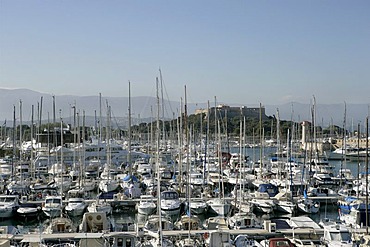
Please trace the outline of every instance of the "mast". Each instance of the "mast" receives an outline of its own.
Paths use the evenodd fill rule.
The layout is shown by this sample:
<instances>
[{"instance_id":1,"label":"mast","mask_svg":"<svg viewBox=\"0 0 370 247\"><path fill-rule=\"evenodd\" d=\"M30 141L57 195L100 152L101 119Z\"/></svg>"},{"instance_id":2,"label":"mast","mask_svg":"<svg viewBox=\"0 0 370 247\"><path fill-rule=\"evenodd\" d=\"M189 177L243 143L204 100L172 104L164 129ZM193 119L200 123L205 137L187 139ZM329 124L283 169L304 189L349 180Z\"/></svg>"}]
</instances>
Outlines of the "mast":
<instances>
[{"instance_id":1,"label":"mast","mask_svg":"<svg viewBox=\"0 0 370 247\"><path fill-rule=\"evenodd\" d=\"M20 100L19 105L20 111L19 115L20 119L19 138L19 145L20 149L19 147L20 158L19 159L20 161L23 160L23 152L22 148L23 136L23 132L22 134L23 130L22 125L23 124L22 119L22 100Z\"/></svg>"},{"instance_id":2,"label":"mast","mask_svg":"<svg viewBox=\"0 0 370 247\"><path fill-rule=\"evenodd\" d=\"M81 150L84 152L84 148L82 150L81 148L81 138L80 133L81 135L80 120L80 112L78 111L76 115L77 115L77 128L78 132L77 133L77 146L79 151L78 154L78 161L79 165L78 167L79 171L78 176L79 183L78 183L81 189L82 182L83 168L83 163ZM77 165L76 168L77 170ZM76 147L75 148L76 150Z\"/></svg>"},{"instance_id":3,"label":"mast","mask_svg":"<svg viewBox=\"0 0 370 247\"><path fill-rule=\"evenodd\" d=\"M111 165L111 121L111 107L108 103L108 99L106 102L107 106L107 128L106 133L107 151L107 164L109 169L108 170L108 180L109 182L111 178L110 174L111 175L109 171L110 171Z\"/></svg>"},{"instance_id":4,"label":"mast","mask_svg":"<svg viewBox=\"0 0 370 247\"><path fill-rule=\"evenodd\" d=\"M102 141L102 114L102 97L100 92L99 95L99 136L98 141L99 141L98 145L99 147ZM100 152L97 153L100 154Z\"/></svg>"},{"instance_id":5,"label":"mast","mask_svg":"<svg viewBox=\"0 0 370 247\"><path fill-rule=\"evenodd\" d=\"M131 134L132 136L131 129L131 96L130 81L128 81L128 85L129 87L128 92L129 96L128 103L128 156L129 174L130 178L132 178L132 172L131 155Z\"/></svg>"},{"instance_id":6,"label":"mast","mask_svg":"<svg viewBox=\"0 0 370 247\"><path fill-rule=\"evenodd\" d=\"M219 139L219 159L220 165L219 163L220 169L220 186L219 199L222 195L223 205L225 204L224 187L223 172L223 165L222 148L222 143L221 132L220 121L218 121L218 125Z\"/></svg>"},{"instance_id":7,"label":"mast","mask_svg":"<svg viewBox=\"0 0 370 247\"><path fill-rule=\"evenodd\" d=\"M365 202L366 208L366 234L369 234L369 230L368 227L369 223L368 206L369 193L368 192L368 168L369 148L369 123L368 125L369 116L367 116L366 119L366 155L365 159L366 171L366 204Z\"/></svg>"},{"instance_id":8,"label":"mast","mask_svg":"<svg viewBox=\"0 0 370 247\"><path fill-rule=\"evenodd\" d=\"M38 118L38 124L37 133L39 133L43 130L40 129L42 122L42 118L43 102L43 96L41 96L40 103L38 109L39 110L38 114L39 112L38 116L39 120ZM37 135L37 143L39 143L39 135Z\"/></svg>"},{"instance_id":9,"label":"mast","mask_svg":"<svg viewBox=\"0 0 370 247\"><path fill-rule=\"evenodd\" d=\"M247 161L245 157L246 157L246 117L243 113L243 161L244 159L243 166L243 171L245 171L245 168ZM245 191L245 181L243 184L243 190L241 191ZM244 194L242 198L243 200L244 202Z\"/></svg>"},{"instance_id":10,"label":"mast","mask_svg":"<svg viewBox=\"0 0 370 247\"><path fill-rule=\"evenodd\" d=\"M242 112L242 108L240 108L240 112L239 129L239 169L234 168L237 173L237 176L235 188L235 201L234 205L236 206L238 201L238 188L239 186L240 198L239 196L239 201L240 203L239 208L241 208L241 197L240 199L242 192L241 188L242 186L241 182L242 176L242 172L243 174L244 170L242 167L243 162L242 161L242 156L243 158L242 151L242 137L243 129L242 116L243 116ZM238 171L240 171L239 173L238 175ZM239 182L238 180L239 178Z\"/></svg>"},{"instance_id":11,"label":"mast","mask_svg":"<svg viewBox=\"0 0 370 247\"><path fill-rule=\"evenodd\" d=\"M41 126L42 122L42 118L43 104L43 96L41 96L40 101L40 106L39 110L40 108L39 113L39 126Z\"/></svg>"},{"instance_id":12,"label":"mast","mask_svg":"<svg viewBox=\"0 0 370 247\"><path fill-rule=\"evenodd\" d=\"M357 178L359 182L360 180L360 163L361 165L360 158L360 123L358 123L357 136L357 157L358 161L357 170ZM359 198L359 186L357 186L357 198ZM368 176L368 172L367 170L365 171L366 177L367 178Z\"/></svg>"},{"instance_id":13,"label":"mast","mask_svg":"<svg viewBox=\"0 0 370 247\"><path fill-rule=\"evenodd\" d=\"M75 104L72 106L73 110L73 136L74 140L73 157L73 166L77 165L76 164L76 137L77 139L76 132L76 104Z\"/></svg>"},{"instance_id":14,"label":"mast","mask_svg":"<svg viewBox=\"0 0 370 247\"><path fill-rule=\"evenodd\" d=\"M188 115L187 114L187 97L186 84L184 87L185 94L184 95L185 102L184 107L185 112L184 113L185 136L185 141L186 157L187 177L187 189L188 201L189 221L188 237L190 240L191 220L191 187L190 182L191 184L190 175L190 165L189 161L190 157L189 156L190 148L189 141L190 143L189 137L189 133L187 119Z\"/></svg>"},{"instance_id":15,"label":"mast","mask_svg":"<svg viewBox=\"0 0 370 247\"><path fill-rule=\"evenodd\" d=\"M290 185L289 189L291 193L291 201L293 201L293 177L292 164L293 152L294 146L293 148L295 130L294 117L293 118L294 114L293 103L291 106L291 127L292 129L290 135L289 134L289 128L288 131L288 140L289 142L288 147L290 147L290 151L288 153L288 159L290 167Z\"/></svg>"},{"instance_id":16,"label":"mast","mask_svg":"<svg viewBox=\"0 0 370 247\"><path fill-rule=\"evenodd\" d=\"M262 127L262 105L260 102L259 115L259 128L260 144L260 179L262 179L263 160L263 144Z\"/></svg>"},{"instance_id":17,"label":"mast","mask_svg":"<svg viewBox=\"0 0 370 247\"><path fill-rule=\"evenodd\" d=\"M184 101L184 121L185 137L185 141L186 159L186 170L188 187L187 192L188 196L190 197L189 192L190 194L189 187L190 187L189 184L190 171L189 158L189 148L190 148L189 144L189 140L188 136L189 136L188 130L187 115L187 101L186 88L186 84L184 88L185 90Z\"/></svg>"},{"instance_id":18,"label":"mast","mask_svg":"<svg viewBox=\"0 0 370 247\"><path fill-rule=\"evenodd\" d=\"M311 115L312 123L310 127L310 147L309 152L310 150L309 165L309 174L311 175L312 173L312 166L313 166L315 162L314 161L313 153L314 149L313 145L313 141L315 141L315 131L314 124L315 126L315 121L314 112L315 114L314 107L314 103L313 106L311 108ZM311 176L309 177L309 181L311 181ZM312 137L314 138L312 141Z\"/></svg>"},{"instance_id":19,"label":"mast","mask_svg":"<svg viewBox=\"0 0 370 247\"><path fill-rule=\"evenodd\" d=\"M209 128L210 122L209 124L210 114L210 104L208 99L207 104L207 123L206 128L207 128L206 132L205 143L205 151L203 165L203 183L205 186L206 182L205 182L207 175L206 177L206 172L208 157L207 158L208 152L208 144L209 132Z\"/></svg>"},{"instance_id":20,"label":"mast","mask_svg":"<svg viewBox=\"0 0 370 247\"><path fill-rule=\"evenodd\" d=\"M161 94L162 110L162 142L163 142L165 146L166 144L166 139L165 128L164 111L165 113L164 108L164 104L163 87L163 80L161 70L159 67L160 78L161 90Z\"/></svg>"},{"instance_id":21,"label":"mast","mask_svg":"<svg viewBox=\"0 0 370 247\"><path fill-rule=\"evenodd\" d=\"M347 140L346 135L346 130L345 132L346 126L346 102L344 102L344 114L343 125L342 142L342 156L340 166L341 164L340 171L340 186L341 188L343 183L342 178L343 170L343 166L346 167L345 163L346 161L346 141Z\"/></svg>"},{"instance_id":22,"label":"mast","mask_svg":"<svg viewBox=\"0 0 370 247\"><path fill-rule=\"evenodd\" d=\"M215 134L214 139L215 143L217 143L218 139L218 135L217 120L217 100L215 95L214 98L214 136ZM215 153L217 153L218 149L218 147L216 151L215 149ZM218 155L220 155L219 153Z\"/></svg>"},{"instance_id":23,"label":"mast","mask_svg":"<svg viewBox=\"0 0 370 247\"><path fill-rule=\"evenodd\" d=\"M180 176L179 177L179 181L181 193L183 193L183 185L182 187L183 181L183 100L181 96L180 101L180 115L178 136L179 142L179 146L181 151L179 153L179 172Z\"/></svg>"},{"instance_id":24,"label":"mast","mask_svg":"<svg viewBox=\"0 0 370 247\"><path fill-rule=\"evenodd\" d=\"M278 171L278 178L281 178L281 172L282 174L281 168L282 168L280 164L281 152L280 128L280 121L279 110L277 107L276 112L276 122L277 120L276 127L276 131L277 149L277 153Z\"/></svg>"},{"instance_id":25,"label":"mast","mask_svg":"<svg viewBox=\"0 0 370 247\"><path fill-rule=\"evenodd\" d=\"M60 157L61 163L61 184L60 195L63 196L63 185L64 181L63 180L64 175L63 172L64 174L63 164L64 160L63 159L63 140L64 142L63 137L63 121L61 113L61 109L60 111L60 130L61 146L61 159Z\"/></svg>"},{"instance_id":26,"label":"mast","mask_svg":"<svg viewBox=\"0 0 370 247\"><path fill-rule=\"evenodd\" d=\"M82 133L82 148L83 152L82 156L83 158L83 162L81 162L81 171L82 171L81 175L85 175L81 178L83 179L83 184L85 184L85 181L86 177L84 172L85 164L86 157L85 156L86 153L85 152L85 122L86 121L85 118L85 110L83 110L83 121L82 126L83 124Z\"/></svg>"},{"instance_id":27,"label":"mast","mask_svg":"<svg viewBox=\"0 0 370 247\"><path fill-rule=\"evenodd\" d=\"M34 131L33 133L34 125L34 105L32 105L31 110L31 155L30 153L31 157L30 159L31 161L31 177L34 178L35 178L35 170L34 163L33 158L34 160L33 153L33 141Z\"/></svg>"},{"instance_id":28,"label":"mast","mask_svg":"<svg viewBox=\"0 0 370 247\"><path fill-rule=\"evenodd\" d=\"M319 159L318 154L317 137L316 128L316 100L314 95L313 98L314 102L313 107L313 139L315 146L315 158L318 160Z\"/></svg>"},{"instance_id":29,"label":"mast","mask_svg":"<svg viewBox=\"0 0 370 247\"><path fill-rule=\"evenodd\" d=\"M50 165L50 145L51 147L50 142L50 115L48 111L47 116L48 116L47 125L47 149L48 153L47 160L47 164Z\"/></svg>"},{"instance_id":30,"label":"mast","mask_svg":"<svg viewBox=\"0 0 370 247\"><path fill-rule=\"evenodd\" d=\"M157 113L156 134L156 160L157 180L157 194L158 200L157 207L159 218L159 227L158 234L159 246L162 246L162 223L161 204L161 200L160 179L160 174L159 159L160 139L160 132L159 117L160 111L159 106L160 108L159 91L159 85L158 78L156 78L156 82L157 100Z\"/></svg>"},{"instance_id":31,"label":"mast","mask_svg":"<svg viewBox=\"0 0 370 247\"><path fill-rule=\"evenodd\" d=\"M226 107L225 109L225 126L226 136L227 148L227 152L230 153L229 141L228 130L228 112Z\"/></svg>"},{"instance_id":32,"label":"mast","mask_svg":"<svg viewBox=\"0 0 370 247\"><path fill-rule=\"evenodd\" d=\"M55 99L55 95L52 96L53 100L53 131L54 129L53 134L53 140L54 148L58 147L57 146L57 141L56 126L57 126L56 123L56 112Z\"/></svg>"},{"instance_id":33,"label":"mast","mask_svg":"<svg viewBox=\"0 0 370 247\"><path fill-rule=\"evenodd\" d=\"M12 139L13 145L13 153L11 163L12 161L12 176L16 175L15 174L15 167L14 169L15 163L14 163L16 152L16 107L14 104L13 115L13 136L12 134L13 140Z\"/></svg>"},{"instance_id":34,"label":"mast","mask_svg":"<svg viewBox=\"0 0 370 247\"><path fill-rule=\"evenodd\" d=\"M152 150L153 142L153 108L151 105L151 114L150 129L150 143L149 141L150 145L149 146L148 151L151 151Z\"/></svg>"}]
</instances>

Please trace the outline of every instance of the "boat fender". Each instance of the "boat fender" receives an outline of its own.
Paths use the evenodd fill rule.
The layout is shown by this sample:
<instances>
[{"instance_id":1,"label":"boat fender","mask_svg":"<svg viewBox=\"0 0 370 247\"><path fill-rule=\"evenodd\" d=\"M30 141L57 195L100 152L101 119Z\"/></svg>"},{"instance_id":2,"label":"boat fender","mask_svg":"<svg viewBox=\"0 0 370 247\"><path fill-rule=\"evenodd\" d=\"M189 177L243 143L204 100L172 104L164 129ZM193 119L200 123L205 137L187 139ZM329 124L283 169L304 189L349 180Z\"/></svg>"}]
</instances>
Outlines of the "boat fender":
<instances>
[{"instance_id":1,"label":"boat fender","mask_svg":"<svg viewBox=\"0 0 370 247\"><path fill-rule=\"evenodd\" d=\"M205 232L203 235L203 237L205 240L209 238L209 232Z\"/></svg>"},{"instance_id":2,"label":"boat fender","mask_svg":"<svg viewBox=\"0 0 370 247\"><path fill-rule=\"evenodd\" d=\"M92 221L93 220L93 216L91 215L89 215L87 219L90 221Z\"/></svg>"},{"instance_id":3,"label":"boat fender","mask_svg":"<svg viewBox=\"0 0 370 247\"><path fill-rule=\"evenodd\" d=\"M96 224L97 223L101 223L102 221L102 216L101 215L97 215L95 219Z\"/></svg>"},{"instance_id":4,"label":"boat fender","mask_svg":"<svg viewBox=\"0 0 370 247\"><path fill-rule=\"evenodd\" d=\"M198 223L196 221L193 225L193 228L196 229L198 228Z\"/></svg>"}]
</instances>

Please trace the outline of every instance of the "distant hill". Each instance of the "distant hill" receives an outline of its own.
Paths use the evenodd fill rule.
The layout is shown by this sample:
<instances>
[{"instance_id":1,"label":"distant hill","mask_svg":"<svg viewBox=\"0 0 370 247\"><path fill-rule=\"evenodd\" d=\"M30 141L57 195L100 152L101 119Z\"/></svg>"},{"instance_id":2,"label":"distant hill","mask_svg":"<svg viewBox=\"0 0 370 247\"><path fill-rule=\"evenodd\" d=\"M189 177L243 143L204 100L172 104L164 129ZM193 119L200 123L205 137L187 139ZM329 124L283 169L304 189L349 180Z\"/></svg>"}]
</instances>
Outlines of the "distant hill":
<instances>
[{"instance_id":1,"label":"distant hill","mask_svg":"<svg viewBox=\"0 0 370 247\"><path fill-rule=\"evenodd\" d=\"M53 95L51 94L38 92L26 89L0 89L0 125L6 121L8 126L12 126L14 107L16 112L16 120L19 125L20 100L22 103L22 121L25 123L31 121L31 113L32 105L34 105L34 120L36 123L38 110L41 106L41 97L42 99L42 118L44 123L49 120L53 122ZM100 112L99 95L91 96L61 95L55 95L56 120L59 121L60 117L60 110L64 121L70 123L73 118L73 107L75 104L81 118L85 110L86 122L87 125L93 125L95 121L95 116L99 119ZM264 105L267 116L276 115L279 108L279 115L281 120L291 120L292 116L294 121L312 120L310 104L294 103L281 105ZM155 97L140 96L131 98L132 124L144 121L146 122L156 118L157 100ZM344 116L344 103L339 104L317 104L316 109L316 124L327 126L332 123L342 127ZM105 120L107 102L111 106L112 112L112 122L122 126L127 126L128 106L128 97L106 97L102 94L102 116ZM364 122L368 112L368 104L346 104L347 128L351 128L352 123L356 126L359 121ZM165 119L170 119L174 116L178 116L180 109L180 102L174 101L164 100ZM198 104L188 103L188 114L193 114L196 109L207 107L207 102ZM258 107L258 103L251 105L245 104L246 107ZM235 106L242 104L231 104L227 102L218 102Z\"/></svg>"},{"instance_id":2,"label":"distant hill","mask_svg":"<svg viewBox=\"0 0 370 247\"><path fill-rule=\"evenodd\" d=\"M368 104L347 104L343 103L333 104L317 104L315 117L316 117L316 124L322 126L328 126L332 124L342 127L344 122L345 113L346 111L346 123L347 129L352 130L354 129L357 130L357 125L360 121L364 125L366 118L369 113L369 108ZM312 121L312 112L311 114L312 105L308 104L296 103L280 105L266 105L266 115L276 115L276 110L278 107L279 111L280 119L291 120L293 114L293 120L298 122L307 120L308 121Z\"/></svg>"}]
</instances>

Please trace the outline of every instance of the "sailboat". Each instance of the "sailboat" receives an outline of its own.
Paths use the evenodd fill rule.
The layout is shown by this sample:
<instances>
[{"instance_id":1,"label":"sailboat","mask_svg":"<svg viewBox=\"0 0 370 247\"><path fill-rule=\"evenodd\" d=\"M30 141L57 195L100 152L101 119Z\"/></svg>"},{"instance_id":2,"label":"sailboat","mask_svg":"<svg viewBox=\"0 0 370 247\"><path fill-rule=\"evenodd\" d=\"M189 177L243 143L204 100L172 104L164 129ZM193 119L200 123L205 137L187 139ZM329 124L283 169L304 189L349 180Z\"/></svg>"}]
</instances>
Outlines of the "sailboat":
<instances>
[{"instance_id":1,"label":"sailboat","mask_svg":"<svg viewBox=\"0 0 370 247\"><path fill-rule=\"evenodd\" d=\"M229 228L232 229L238 229L257 228L262 228L261 223L257 220L257 216L252 212L244 213L246 212L239 212L241 213L237 213L227 219Z\"/></svg>"},{"instance_id":2,"label":"sailboat","mask_svg":"<svg viewBox=\"0 0 370 247\"><path fill-rule=\"evenodd\" d=\"M269 214L273 212L275 210L276 206L275 202L273 198L278 192L278 187L270 183L267 184L260 184L256 192L254 192L252 199L250 202L254 206L254 210L258 212Z\"/></svg>"},{"instance_id":3,"label":"sailboat","mask_svg":"<svg viewBox=\"0 0 370 247\"><path fill-rule=\"evenodd\" d=\"M114 178L112 174L115 170L112 166L111 161L111 152L110 147L111 137L110 124L111 114L111 110L110 106L107 106L108 111L107 115L107 129L108 127L107 134L107 148L108 146L107 153L107 162L104 167L104 169L101 175L101 180L99 183L99 187L100 191L105 192L109 192L117 190L119 186L119 182Z\"/></svg>"},{"instance_id":4,"label":"sailboat","mask_svg":"<svg viewBox=\"0 0 370 247\"><path fill-rule=\"evenodd\" d=\"M48 226L45 230L44 233L47 234L66 233L68 233L75 232L75 228L71 219L67 217L63 217L63 215L60 216L62 217L53 218Z\"/></svg>"},{"instance_id":5,"label":"sailboat","mask_svg":"<svg viewBox=\"0 0 370 247\"><path fill-rule=\"evenodd\" d=\"M106 232L110 230L111 228L111 223L109 219L105 213L103 212L85 212L83 216L81 224L79 226L79 231L83 233L91 233Z\"/></svg>"},{"instance_id":6,"label":"sailboat","mask_svg":"<svg viewBox=\"0 0 370 247\"><path fill-rule=\"evenodd\" d=\"M131 84L129 80L129 95L128 100L129 98L128 107L128 142L127 149L128 153L126 162L128 167L128 174L123 177L122 178L120 182L120 186L123 190L127 192L128 196L131 198L139 198L141 194L140 182L138 180L136 176L135 177L133 173L132 166L133 166L131 140L132 139L131 126Z\"/></svg>"},{"instance_id":7,"label":"sailboat","mask_svg":"<svg viewBox=\"0 0 370 247\"><path fill-rule=\"evenodd\" d=\"M157 98L157 112L156 135L156 154L155 158L156 172L157 179L156 181L157 185L157 189L156 194L158 195L157 202L157 214L150 215L145 225L146 230L157 232L157 236L148 242L143 244L143 246L173 246L173 243L165 238L163 236L162 230L173 230L173 224L171 219L169 215L173 215L172 213L180 212L177 208L177 200L179 200L179 195L174 191L165 191L162 195L161 188L161 177L159 156L160 142L159 114L160 109L159 106L158 78L156 78ZM162 209L165 213L167 210L168 214L163 214ZM162 203L167 203L165 204L162 207ZM161 199L163 195L165 198Z\"/></svg>"},{"instance_id":8,"label":"sailboat","mask_svg":"<svg viewBox=\"0 0 370 247\"><path fill-rule=\"evenodd\" d=\"M104 200L96 199L97 200L93 202L87 207L87 211L91 213L98 212L103 212L108 215L112 214L113 210L112 205L108 202Z\"/></svg>"},{"instance_id":9,"label":"sailboat","mask_svg":"<svg viewBox=\"0 0 370 247\"><path fill-rule=\"evenodd\" d=\"M219 181L219 197L208 200L207 203L209 207L209 211L218 215L225 216L230 212L231 208L231 203L224 198L223 183L223 176L221 175L221 179ZM222 169L223 164L221 156L222 156L221 148L220 127L220 123L218 122L218 133L219 139L218 137L219 148L218 153L219 159L218 165L220 170L221 170L220 174L221 174L223 174Z\"/></svg>"}]
</instances>

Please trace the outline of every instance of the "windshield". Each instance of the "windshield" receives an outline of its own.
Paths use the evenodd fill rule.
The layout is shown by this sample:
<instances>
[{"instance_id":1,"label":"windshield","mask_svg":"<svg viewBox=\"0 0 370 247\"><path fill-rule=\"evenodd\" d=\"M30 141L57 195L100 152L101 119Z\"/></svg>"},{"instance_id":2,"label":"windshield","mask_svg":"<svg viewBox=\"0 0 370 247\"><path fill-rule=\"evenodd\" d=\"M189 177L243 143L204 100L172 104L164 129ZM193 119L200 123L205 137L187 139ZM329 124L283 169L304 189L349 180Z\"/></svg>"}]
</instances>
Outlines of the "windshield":
<instances>
[{"instance_id":1,"label":"windshield","mask_svg":"<svg viewBox=\"0 0 370 247\"><path fill-rule=\"evenodd\" d=\"M351 240L351 237L349 232L331 232L330 235L331 240L336 241L344 241L346 242Z\"/></svg>"},{"instance_id":2,"label":"windshield","mask_svg":"<svg viewBox=\"0 0 370 247\"><path fill-rule=\"evenodd\" d=\"M62 200L53 198L51 199L46 199L46 203L56 203L60 204L62 202L60 201Z\"/></svg>"},{"instance_id":3,"label":"windshield","mask_svg":"<svg viewBox=\"0 0 370 247\"><path fill-rule=\"evenodd\" d=\"M13 202L14 200L14 198L10 197L2 197L4 198L0 198L0 201L3 202Z\"/></svg>"},{"instance_id":4,"label":"windshield","mask_svg":"<svg viewBox=\"0 0 370 247\"><path fill-rule=\"evenodd\" d=\"M162 193L162 199L178 199L178 194L175 192L169 192L165 193Z\"/></svg>"}]
</instances>

